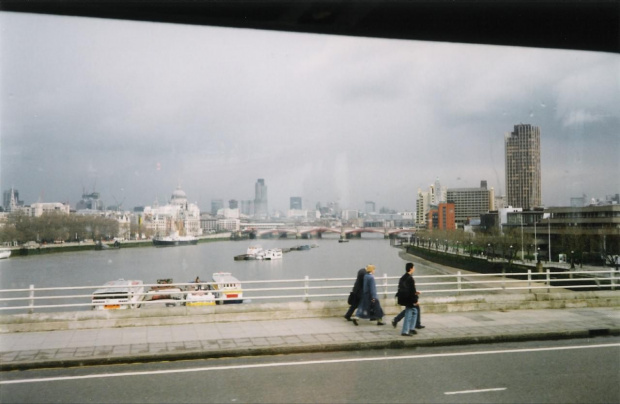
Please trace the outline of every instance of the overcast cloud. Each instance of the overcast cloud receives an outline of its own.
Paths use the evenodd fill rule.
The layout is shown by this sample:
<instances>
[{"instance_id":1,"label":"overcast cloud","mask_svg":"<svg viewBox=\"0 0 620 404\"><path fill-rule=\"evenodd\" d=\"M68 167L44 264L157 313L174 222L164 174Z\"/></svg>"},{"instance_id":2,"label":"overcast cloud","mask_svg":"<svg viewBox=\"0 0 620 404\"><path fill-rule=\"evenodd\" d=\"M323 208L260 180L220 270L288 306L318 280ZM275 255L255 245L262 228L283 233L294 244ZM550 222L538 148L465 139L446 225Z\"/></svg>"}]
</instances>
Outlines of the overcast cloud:
<instances>
[{"instance_id":1,"label":"overcast cloud","mask_svg":"<svg viewBox=\"0 0 620 404\"><path fill-rule=\"evenodd\" d=\"M620 57L616 54L360 38L10 13L0 13L1 36L1 190L17 187L24 202L69 202L74 208L83 190L100 192L107 205L123 200L125 208L167 201L178 183L202 209L209 209L211 199L253 200L255 180L263 177L268 187L270 209L287 210L290 196L302 196L305 208L337 200L343 208L363 209L365 199L396 210L414 210L417 188L425 189L437 178L447 187L477 187L483 178L500 194L504 194L504 134L521 122L541 127L543 202L548 206L568 205L574 196L602 197L620 192Z\"/></svg>"}]
</instances>

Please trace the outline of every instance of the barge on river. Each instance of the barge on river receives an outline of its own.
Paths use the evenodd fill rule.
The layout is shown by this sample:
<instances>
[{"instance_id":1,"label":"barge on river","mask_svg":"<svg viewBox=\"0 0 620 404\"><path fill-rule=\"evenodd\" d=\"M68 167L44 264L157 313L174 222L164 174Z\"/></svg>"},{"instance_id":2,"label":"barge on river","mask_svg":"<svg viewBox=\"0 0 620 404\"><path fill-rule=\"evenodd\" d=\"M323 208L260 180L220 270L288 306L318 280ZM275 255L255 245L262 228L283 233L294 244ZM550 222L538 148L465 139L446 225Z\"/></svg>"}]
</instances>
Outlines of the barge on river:
<instances>
[{"instance_id":1,"label":"barge on river","mask_svg":"<svg viewBox=\"0 0 620 404\"><path fill-rule=\"evenodd\" d=\"M142 280L129 280L119 279L117 280L108 282L101 288L96 290L92 295L93 310L120 309L138 308L143 300L144 292L144 286Z\"/></svg>"}]
</instances>

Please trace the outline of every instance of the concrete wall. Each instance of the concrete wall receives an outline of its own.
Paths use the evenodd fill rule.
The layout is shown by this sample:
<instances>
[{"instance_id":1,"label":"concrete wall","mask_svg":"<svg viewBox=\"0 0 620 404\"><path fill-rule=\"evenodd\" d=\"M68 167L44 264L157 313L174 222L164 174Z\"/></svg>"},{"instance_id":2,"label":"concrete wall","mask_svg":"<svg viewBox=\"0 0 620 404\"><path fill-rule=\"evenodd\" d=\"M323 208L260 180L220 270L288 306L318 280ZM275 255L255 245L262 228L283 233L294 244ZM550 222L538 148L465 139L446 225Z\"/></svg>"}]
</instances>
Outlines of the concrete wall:
<instances>
[{"instance_id":1,"label":"concrete wall","mask_svg":"<svg viewBox=\"0 0 620 404\"><path fill-rule=\"evenodd\" d=\"M226 305L199 307L182 307L105 311L94 311L0 315L0 333L47 331L75 329L109 328L162 325L270 320L281 319L323 317L341 317L349 306L344 301L325 301L321 302L309 302L248 304ZM437 313L479 311L491 311L601 307L620 307L620 291L563 292L552 293L494 294L424 298L421 302L423 313ZM382 299L382 305L387 317L398 313L401 309L392 298Z\"/></svg>"}]
</instances>

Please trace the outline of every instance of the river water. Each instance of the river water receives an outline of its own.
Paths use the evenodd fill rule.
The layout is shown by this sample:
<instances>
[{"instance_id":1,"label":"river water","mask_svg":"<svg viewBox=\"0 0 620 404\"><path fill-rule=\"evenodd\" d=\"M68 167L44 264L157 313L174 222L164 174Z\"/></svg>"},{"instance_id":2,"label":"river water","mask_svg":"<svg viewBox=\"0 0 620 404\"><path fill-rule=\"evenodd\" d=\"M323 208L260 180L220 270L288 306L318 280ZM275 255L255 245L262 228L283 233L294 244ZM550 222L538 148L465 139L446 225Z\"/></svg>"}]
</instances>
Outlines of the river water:
<instances>
[{"instance_id":1,"label":"river water","mask_svg":"<svg viewBox=\"0 0 620 404\"><path fill-rule=\"evenodd\" d=\"M302 279L306 276L312 279L323 278L354 278L359 268L371 263L377 266L376 277L403 275L405 261L399 257L399 249L394 247L380 235L369 234L346 243L338 243L338 237L306 240L286 239L270 239L235 241L217 241L190 246L162 248L148 247L72 252L11 258L0 261L0 289L28 288L32 284L36 288L70 286L99 286L108 281L121 278L142 280L146 283L155 283L158 278L171 278L176 282L191 282L198 276L204 281L210 281L213 272L230 272L243 282L249 281ZM292 251L284 254L282 260L266 261L234 261L234 256L244 254L249 246L258 244L265 248L288 248L299 245L307 244L316 246L307 251ZM417 266L416 274L435 273L431 268ZM79 294L89 294L93 290L79 291ZM72 294L64 290L63 294Z\"/></svg>"}]
</instances>

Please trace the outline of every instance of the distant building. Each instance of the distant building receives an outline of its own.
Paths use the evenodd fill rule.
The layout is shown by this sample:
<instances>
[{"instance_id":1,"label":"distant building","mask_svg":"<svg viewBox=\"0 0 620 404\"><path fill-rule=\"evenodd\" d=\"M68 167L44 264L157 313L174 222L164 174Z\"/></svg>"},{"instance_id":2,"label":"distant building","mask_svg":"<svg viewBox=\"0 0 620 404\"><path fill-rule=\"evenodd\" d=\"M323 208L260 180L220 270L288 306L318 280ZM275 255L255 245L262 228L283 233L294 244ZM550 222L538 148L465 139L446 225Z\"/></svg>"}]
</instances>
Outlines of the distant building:
<instances>
[{"instance_id":1,"label":"distant building","mask_svg":"<svg viewBox=\"0 0 620 404\"><path fill-rule=\"evenodd\" d=\"M446 202L447 194L447 190L446 186L442 187L440 183L439 178L436 178L435 183L429 187L429 192L431 192L431 203L434 205L438 205L443 202Z\"/></svg>"},{"instance_id":2,"label":"distant building","mask_svg":"<svg viewBox=\"0 0 620 404\"><path fill-rule=\"evenodd\" d=\"M306 221L308 218L308 212L307 210L299 209L289 209L287 212L286 217L290 219Z\"/></svg>"},{"instance_id":3,"label":"distant building","mask_svg":"<svg viewBox=\"0 0 620 404\"><path fill-rule=\"evenodd\" d=\"M494 205L495 197L493 188L486 189L486 181L481 181L481 188L460 188L448 189L447 194L447 201L454 204L455 208L455 220L457 227L462 228L469 220L474 218L479 219L481 214L494 210Z\"/></svg>"},{"instance_id":4,"label":"distant building","mask_svg":"<svg viewBox=\"0 0 620 404\"><path fill-rule=\"evenodd\" d=\"M39 203L34 203L30 205L30 212L31 216L36 217L42 216L43 214L50 213L57 213L70 214L70 205L63 203L49 203L37 202Z\"/></svg>"},{"instance_id":5,"label":"distant building","mask_svg":"<svg viewBox=\"0 0 620 404\"><path fill-rule=\"evenodd\" d=\"M254 202L251 200L245 200L240 202L240 213L246 216L250 216L254 214Z\"/></svg>"},{"instance_id":6,"label":"distant building","mask_svg":"<svg viewBox=\"0 0 620 404\"><path fill-rule=\"evenodd\" d=\"M255 185L255 189L254 208L255 210L254 214L259 218L268 218L268 189L265 183L264 179L258 179Z\"/></svg>"},{"instance_id":7,"label":"distant building","mask_svg":"<svg viewBox=\"0 0 620 404\"><path fill-rule=\"evenodd\" d=\"M222 199L216 199L211 201L211 213L213 216L217 215L218 210L224 208L224 203Z\"/></svg>"},{"instance_id":8,"label":"distant building","mask_svg":"<svg viewBox=\"0 0 620 404\"><path fill-rule=\"evenodd\" d=\"M423 191L419 188L416 201L416 218L415 222L418 227L427 228L427 223L428 214L432 201L432 193L429 191Z\"/></svg>"},{"instance_id":9,"label":"distant building","mask_svg":"<svg viewBox=\"0 0 620 404\"><path fill-rule=\"evenodd\" d=\"M506 200L505 196L501 195L495 195L494 205L496 209L497 209L508 206L506 204Z\"/></svg>"},{"instance_id":10,"label":"distant building","mask_svg":"<svg viewBox=\"0 0 620 404\"><path fill-rule=\"evenodd\" d=\"M4 211L9 212L14 211L17 207L24 206L23 201L19 200L19 190L12 188L11 189L3 192L3 205Z\"/></svg>"},{"instance_id":11,"label":"distant building","mask_svg":"<svg viewBox=\"0 0 620 404\"><path fill-rule=\"evenodd\" d=\"M290 209L293 210L302 210L302 198L300 197L290 197Z\"/></svg>"},{"instance_id":12,"label":"distant building","mask_svg":"<svg viewBox=\"0 0 620 404\"><path fill-rule=\"evenodd\" d=\"M376 209L375 202L371 201L365 201L365 212L366 214L376 212Z\"/></svg>"},{"instance_id":13,"label":"distant building","mask_svg":"<svg viewBox=\"0 0 620 404\"><path fill-rule=\"evenodd\" d=\"M454 203L439 203L437 207L429 210L427 222L427 228L430 230L434 229L443 230L452 230L456 229L455 214L455 207Z\"/></svg>"},{"instance_id":14,"label":"distant building","mask_svg":"<svg viewBox=\"0 0 620 404\"><path fill-rule=\"evenodd\" d=\"M584 193L581 197L571 197L570 200L570 206L573 207L583 207L587 205L587 197Z\"/></svg>"},{"instance_id":15,"label":"distant building","mask_svg":"<svg viewBox=\"0 0 620 404\"><path fill-rule=\"evenodd\" d=\"M144 208L144 219L143 223L146 228L153 231L154 234L162 236L177 232L183 234L197 236L202 234L200 211L196 204L188 203L186 194L179 186L172 194L169 204L160 207L157 202L152 206L148 206Z\"/></svg>"},{"instance_id":16,"label":"distant building","mask_svg":"<svg viewBox=\"0 0 620 404\"><path fill-rule=\"evenodd\" d=\"M208 213L201 213L200 218L200 225L203 234L210 233L217 231L218 229L217 225L218 219L214 216Z\"/></svg>"},{"instance_id":17,"label":"distant building","mask_svg":"<svg viewBox=\"0 0 620 404\"><path fill-rule=\"evenodd\" d=\"M233 200L229 200L229 209L238 209L239 205L237 200L231 199Z\"/></svg>"},{"instance_id":18,"label":"distant building","mask_svg":"<svg viewBox=\"0 0 620 404\"><path fill-rule=\"evenodd\" d=\"M217 230L220 231L239 231L240 229L240 219L227 218L225 219L218 219L217 222Z\"/></svg>"},{"instance_id":19,"label":"distant building","mask_svg":"<svg viewBox=\"0 0 620 404\"><path fill-rule=\"evenodd\" d=\"M359 218L359 211L357 210L342 210L341 215L342 220L348 221L351 220L355 220Z\"/></svg>"},{"instance_id":20,"label":"distant building","mask_svg":"<svg viewBox=\"0 0 620 404\"><path fill-rule=\"evenodd\" d=\"M105 210L104 207L105 206L103 202L100 198L100 194L97 192L93 192L89 194L85 193L82 194L82 198L76 205L76 211L85 210L96 210L100 211Z\"/></svg>"},{"instance_id":21,"label":"distant building","mask_svg":"<svg viewBox=\"0 0 620 404\"><path fill-rule=\"evenodd\" d=\"M514 126L514 132L505 134L505 167L507 199L506 203L510 206L528 209L542 206L541 175L541 157L540 128L529 124L520 124Z\"/></svg>"}]
</instances>

